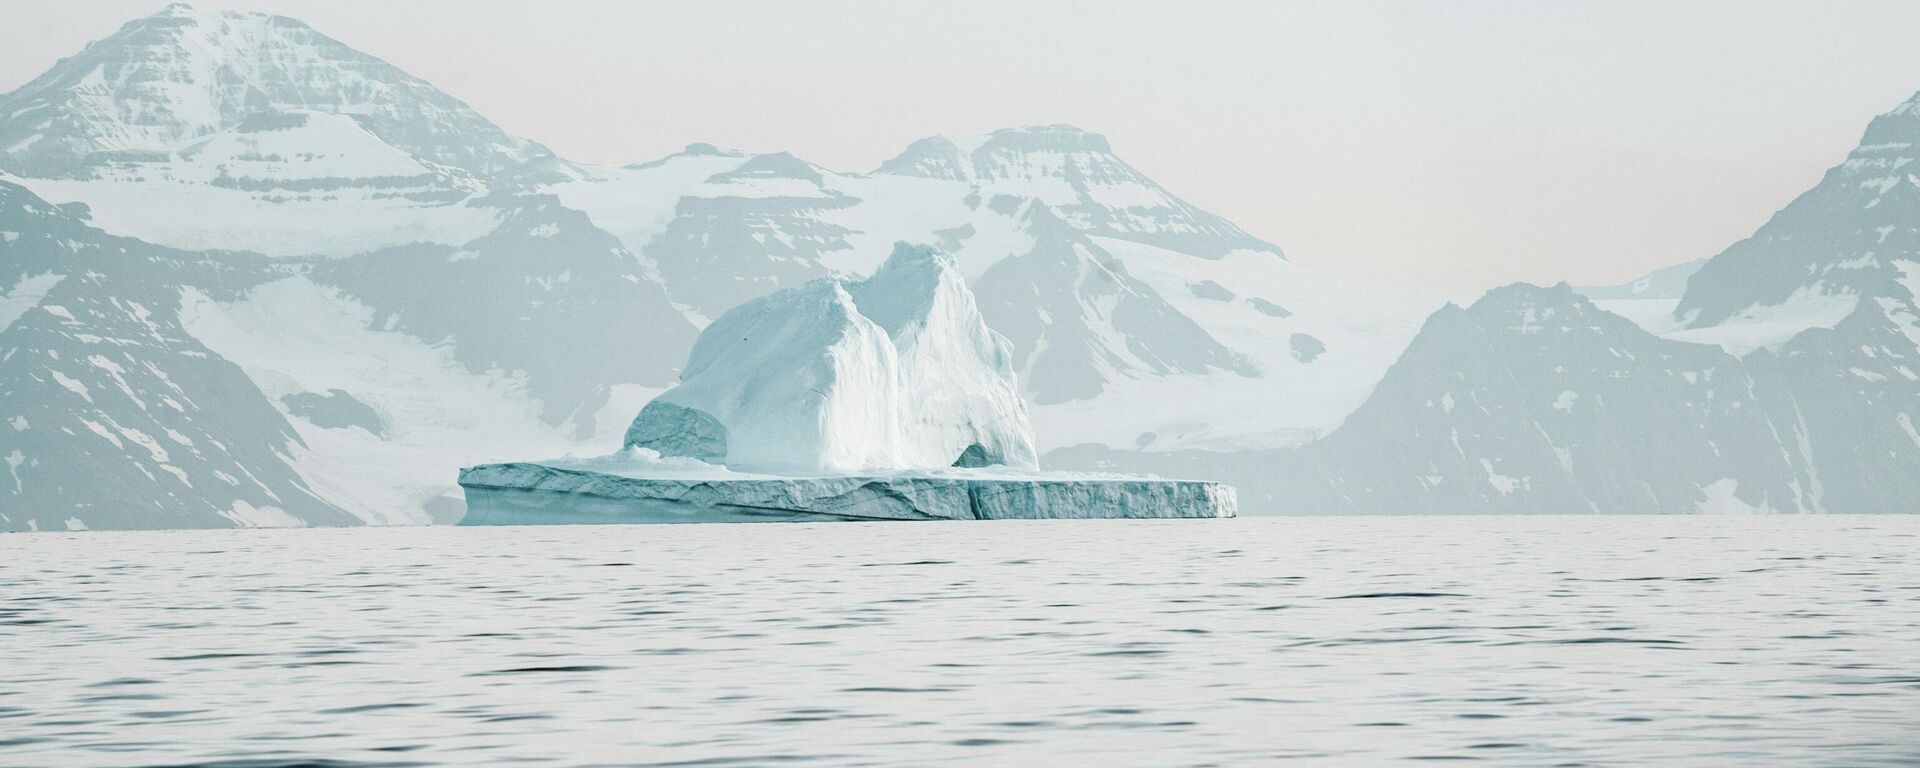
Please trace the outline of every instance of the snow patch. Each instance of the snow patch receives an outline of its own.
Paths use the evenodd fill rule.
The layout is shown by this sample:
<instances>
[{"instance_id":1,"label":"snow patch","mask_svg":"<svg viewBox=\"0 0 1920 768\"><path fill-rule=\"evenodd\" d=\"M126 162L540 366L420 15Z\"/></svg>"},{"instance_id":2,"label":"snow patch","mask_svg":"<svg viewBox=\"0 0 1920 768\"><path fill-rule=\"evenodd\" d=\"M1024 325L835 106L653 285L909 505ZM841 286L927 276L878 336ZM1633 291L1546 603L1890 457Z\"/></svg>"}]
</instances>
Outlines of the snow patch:
<instances>
[{"instance_id":1,"label":"snow patch","mask_svg":"<svg viewBox=\"0 0 1920 768\"><path fill-rule=\"evenodd\" d=\"M23 485L17 470L27 461L23 452L16 448L4 457L14 484L14 494L19 495L23 493Z\"/></svg>"},{"instance_id":2,"label":"snow patch","mask_svg":"<svg viewBox=\"0 0 1920 768\"><path fill-rule=\"evenodd\" d=\"M236 500L231 509L222 511L218 514L239 526L247 528L283 528L306 527L307 523L279 508L270 505L256 506L243 500Z\"/></svg>"},{"instance_id":3,"label":"snow patch","mask_svg":"<svg viewBox=\"0 0 1920 768\"><path fill-rule=\"evenodd\" d=\"M79 395L89 403L93 402L89 388L83 383L57 370L50 370L49 372L56 382L65 388Z\"/></svg>"},{"instance_id":4,"label":"snow patch","mask_svg":"<svg viewBox=\"0 0 1920 768\"><path fill-rule=\"evenodd\" d=\"M1754 506L1737 498L1738 480L1726 478L1714 482L1700 489L1703 496L1697 507L1698 514L1762 514L1772 511L1764 506Z\"/></svg>"},{"instance_id":5,"label":"snow patch","mask_svg":"<svg viewBox=\"0 0 1920 768\"><path fill-rule=\"evenodd\" d=\"M1916 447L1920 447L1920 431L1917 431L1910 415L1905 413L1901 413L1896 416L1897 422Z\"/></svg>"},{"instance_id":6,"label":"snow patch","mask_svg":"<svg viewBox=\"0 0 1920 768\"><path fill-rule=\"evenodd\" d=\"M1734 356L1743 356L1759 349L1776 349L1800 333L1813 328L1832 328L1854 311L1860 299L1859 294L1850 292L1828 293L1821 284L1801 287L1780 304L1749 307L1717 325L1694 329L1677 330L1664 334L1664 338L1695 343L1716 344Z\"/></svg>"},{"instance_id":7,"label":"snow patch","mask_svg":"<svg viewBox=\"0 0 1920 768\"><path fill-rule=\"evenodd\" d=\"M1488 482L1500 493L1504 496L1510 496L1524 481L1520 479L1503 475L1495 471L1491 461L1486 458L1481 458L1480 461L1487 476Z\"/></svg>"},{"instance_id":8,"label":"snow patch","mask_svg":"<svg viewBox=\"0 0 1920 768\"><path fill-rule=\"evenodd\" d=\"M6 330L28 310L40 303L44 296L64 279L66 275L53 273L45 273L25 277L0 294L0 331Z\"/></svg>"}]
</instances>

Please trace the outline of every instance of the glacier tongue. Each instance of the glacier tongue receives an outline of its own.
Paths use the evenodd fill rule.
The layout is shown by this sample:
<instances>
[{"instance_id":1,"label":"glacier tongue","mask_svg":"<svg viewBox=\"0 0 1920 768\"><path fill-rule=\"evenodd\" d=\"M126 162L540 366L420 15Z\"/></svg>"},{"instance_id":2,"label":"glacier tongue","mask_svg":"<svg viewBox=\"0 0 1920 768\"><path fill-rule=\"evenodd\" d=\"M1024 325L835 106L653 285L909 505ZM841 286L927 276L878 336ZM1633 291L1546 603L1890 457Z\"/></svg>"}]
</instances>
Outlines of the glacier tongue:
<instances>
[{"instance_id":1,"label":"glacier tongue","mask_svg":"<svg viewBox=\"0 0 1920 768\"><path fill-rule=\"evenodd\" d=\"M1032 430L1014 380L1007 342L986 327L973 298L948 256L930 247L902 244L872 277L863 281L822 278L748 302L722 316L701 334L679 384L646 405L627 432L626 445L757 471L840 473L976 465L1037 466Z\"/></svg>"}]
</instances>

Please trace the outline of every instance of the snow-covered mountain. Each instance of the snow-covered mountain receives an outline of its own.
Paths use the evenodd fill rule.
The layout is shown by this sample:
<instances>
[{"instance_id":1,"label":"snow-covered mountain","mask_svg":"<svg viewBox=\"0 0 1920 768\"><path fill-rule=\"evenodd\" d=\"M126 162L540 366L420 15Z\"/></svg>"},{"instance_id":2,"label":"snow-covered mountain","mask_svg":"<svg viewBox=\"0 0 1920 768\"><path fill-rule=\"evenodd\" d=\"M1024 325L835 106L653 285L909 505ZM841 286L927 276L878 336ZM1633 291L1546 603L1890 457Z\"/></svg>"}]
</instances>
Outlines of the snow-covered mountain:
<instances>
[{"instance_id":1,"label":"snow-covered mountain","mask_svg":"<svg viewBox=\"0 0 1920 768\"><path fill-rule=\"evenodd\" d=\"M510 136L459 100L379 59L348 47L292 19L262 14L197 10L178 4L128 24L11 93L0 96L0 171L34 180L33 191L52 202L87 201L99 226L180 249L246 249L277 256L346 255L422 241L458 245L488 230L486 214L459 202L489 189L560 178L571 171L538 143Z\"/></svg>"},{"instance_id":2,"label":"snow-covered mountain","mask_svg":"<svg viewBox=\"0 0 1920 768\"><path fill-rule=\"evenodd\" d=\"M512 455L608 452L638 407L673 383L698 330L741 303L824 276L853 280L873 273L901 241L938 247L979 291L982 317L1012 340L1011 359L1047 449L1082 443L1160 449L1290 446L1331 428L1359 402L1436 302L1343 285L1292 266L1276 248L1179 199L1121 160L1104 137L1067 126L1016 128L974 138L926 138L871 173L834 172L784 153L750 154L696 144L667 158L615 168L567 164L536 143L508 135L449 94L288 18L174 7L129 24L0 100L0 179L114 242L245 276L217 282L186 272L140 286L75 278L6 241L9 282L0 304L10 334L47 322L40 307L81 287L110 307L123 287L174 334L123 368L204 354L259 395L244 444L276 446L250 452L247 467L273 494L201 500L226 516L154 518L153 525L415 522L458 516L453 467ZM197 398L182 417L214 425L221 398ZM94 514L75 518L92 527L138 527L147 521ZM35 406L84 418L56 387ZM58 453L22 446L23 461L47 463ZM148 491L120 485L128 510ZM32 519L65 521L58 501Z\"/></svg>"},{"instance_id":3,"label":"snow-covered mountain","mask_svg":"<svg viewBox=\"0 0 1920 768\"><path fill-rule=\"evenodd\" d=\"M1913 165L1920 150L1920 93L1893 110L1872 120L1858 146L1814 187L1798 197L1756 231L1704 265L1692 279L1674 315L1682 325L1695 330L1714 326L1794 323L1796 315L1815 325L1839 321L1857 300L1886 291L1886 285L1900 277L1899 263L1920 263L1920 173Z\"/></svg>"},{"instance_id":4,"label":"snow-covered mountain","mask_svg":"<svg viewBox=\"0 0 1920 768\"><path fill-rule=\"evenodd\" d=\"M1882 513L1920 510L1920 304L1920 238L1920 183L1905 170L1920 153L1920 100L1873 120L1859 149L1754 234L1701 265L1682 265L1619 291L1546 288L1518 285L1496 290L1468 308L1450 306L1434 315L1364 404L1327 437L1294 450L1232 453L1186 452L1163 459L1088 447L1052 457L1068 465L1169 468L1241 484L1243 498L1281 512L1512 512L1551 513L1800 512Z\"/></svg>"},{"instance_id":5,"label":"snow-covered mountain","mask_svg":"<svg viewBox=\"0 0 1920 768\"><path fill-rule=\"evenodd\" d=\"M290 18L260 14L197 10L177 3L154 15L134 20L0 100L0 166L17 174L41 177L98 177L143 172L146 166L199 160L201 168L226 166L236 183L278 181L277 174L247 174L247 164L273 172L284 166L308 177L321 166L340 178L377 178L401 169L482 179L555 170L553 154L538 144L509 136L461 102L381 60L348 47ZM297 131L306 142L259 141L266 131ZM365 154L332 154L325 150L349 147ZM331 146L312 142L317 138L342 141Z\"/></svg>"},{"instance_id":6,"label":"snow-covered mountain","mask_svg":"<svg viewBox=\"0 0 1920 768\"><path fill-rule=\"evenodd\" d=\"M973 286L979 316L1002 337L1046 467L1133 470L1237 482L1250 512L1894 510L1914 495L1920 471L1920 309L1915 308L1920 184L1907 174L1920 126L1915 101L1875 121L1850 158L1751 237L1703 264L1681 265L1627 285L1585 289L1506 287L1466 307L1337 281L1288 261L1279 249L1176 197L1130 166L1101 135L1057 124L920 140L870 173L832 171L786 153L753 154L698 144L659 160L611 168L565 163L534 142L507 135L453 97L287 18L170 7L90 46L0 102L0 378L10 413L0 414L0 529L427 522L461 514L455 468L511 456L609 453L641 406L678 382L696 336L734 308L814 280L861 286L903 242L938 248L938 261Z\"/></svg>"}]
</instances>

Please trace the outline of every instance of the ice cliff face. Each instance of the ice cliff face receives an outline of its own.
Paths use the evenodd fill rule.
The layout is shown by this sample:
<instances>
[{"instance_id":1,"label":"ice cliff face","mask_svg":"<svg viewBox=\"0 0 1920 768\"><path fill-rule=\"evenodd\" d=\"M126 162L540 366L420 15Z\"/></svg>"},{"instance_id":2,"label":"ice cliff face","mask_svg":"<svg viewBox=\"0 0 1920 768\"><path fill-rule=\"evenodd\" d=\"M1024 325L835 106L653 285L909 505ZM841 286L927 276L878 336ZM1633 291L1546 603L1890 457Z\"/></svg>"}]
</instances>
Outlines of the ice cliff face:
<instances>
[{"instance_id":1,"label":"ice cliff face","mask_svg":"<svg viewBox=\"0 0 1920 768\"><path fill-rule=\"evenodd\" d=\"M955 472L869 476L787 477L746 476L724 480L635 476L535 463L513 463L464 468L460 479L472 502L462 525L820 521L1076 519L1119 518L1149 519L1234 517L1238 509L1233 489L1214 483L1143 478Z\"/></svg>"},{"instance_id":2,"label":"ice cliff face","mask_svg":"<svg viewBox=\"0 0 1920 768\"><path fill-rule=\"evenodd\" d=\"M748 302L724 315L700 334L679 384L648 404L629 428L625 444L748 470L796 473L835 473L991 465L1036 467L1033 433L1013 377L1011 356L1005 340L988 329L951 258L931 247L901 244L875 274L865 280L819 279Z\"/></svg>"}]
</instances>

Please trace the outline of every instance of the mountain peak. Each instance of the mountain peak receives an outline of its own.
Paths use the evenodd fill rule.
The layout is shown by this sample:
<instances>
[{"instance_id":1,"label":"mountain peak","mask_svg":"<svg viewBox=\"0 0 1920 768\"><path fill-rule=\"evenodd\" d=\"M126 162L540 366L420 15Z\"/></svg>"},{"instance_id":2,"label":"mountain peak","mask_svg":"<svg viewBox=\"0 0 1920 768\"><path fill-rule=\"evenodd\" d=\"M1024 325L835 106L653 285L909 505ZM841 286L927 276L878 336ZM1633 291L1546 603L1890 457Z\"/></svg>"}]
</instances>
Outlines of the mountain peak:
<instances>
[{"instance_id":1,"label":"mountain peak","mask_svg":"<svg viewBox=\"0 0 1920 768\"><path fill-rule=\"evenodd\" d=\"M1073 226L1087 233L1125 239L1212 258L1240 249L1279 252L1277 248L1246 233L1228 221L1184 202L1114 154L1107 137L1065 123L999 129L983 136L961 137L938 135L918 140L874 173L967 182L990 196L1037 200Z\"/></svg>"},{"instance_id":2,"label":"mountain peak","mask_svg":"<svg viewBox=\"0 0 1920 768\"><path fill-rule=\"evenodd\" d=\"M291 18L255 13L198 9L178 3L129 22L0 100L0 168L25 176L86 178L111 165L162 162L193 141L239 126L246 118L263 113L305 111L349 115L382 140L425 163L482 178L524 172L531 165L542 168L558 163L544 147L508 135L460 101L384 61L340 43Z\"/></svg>"},{"instance_id":3,"label":"mountain peak","mask_svg":"<svg viewBox=\"0 0 1920 768\"><path fill-rule=\"evenodd\" d=\"M1895 290L1896 262L1920 260L1920 235L1911 224L1920 211L1920 180L1911 169L1920 152L1920 92L1870 121L1855 148L1814 186L1779 211L1748 238L1735 243L1703 265L1688 281L1686 291L1673 316L1692 328L1715 326L1754 312L1775 312L1802 294L1886 296Z\"/></svg>"},{"instance_id":4,"label":"mountain peak","mask_svg":"<svg viewBox=\"0 0 1920 768\"><path fill-rule=\"evenodd\" d=\"M988 135L987 144L995 144L1010 149L1020 149L1029 151L1047 149L1107 153L1113 151L1105 135L1084 130L1068 124L1051 124L1008 128L995 131Z\"/></svg>"},{"instance_id":5,"label":"mountain peak","mask_svg":"<svg viewBox=\"0 0 1920 768\"><path fill-rule=\"evenodd\" d=\"M875 173L970 181L976 177L983 153L1026 153L1043 151L1111 154L1111 148L1105 136L1065 124L1052 124L1003 128L981 135L957 135L939 134L914 141L899 155L881 165Z\"/></svg>"},{"instance_id":6,"label":"mountain peak","mask_svg":"<svg viewBox=\"0 0 1920 768\"><path fill-rule=\"evenodd\" d=\"M203 10L197 9L190 4L177 2L168 4L158 11L144 18L192 18L202 20L218 19L265 18L277 18L299 24L297 20L257 12L216 9ZM130 23L137 23L141 20L137 19Z\"/></svg>"},{"instance_id":7,"label":"mountain peak","mask_svg":"<svg viewBox=\"0 0 1920 768\"><path fill-rule=\"evenodd\" d=\"M758 178L803 180L818 186L825 179L819 168L785 151L753 156L736 168L713 176L708 179L708 183L724 183L740 179Z\"/></svg>"},{"instance_id":8,"label":"mountain peak","mask_svg":"<svg viewBox=\"0 0 1920 768\"><path fill-rule=\"evenodd\" d=\"M1905 101L1887 114L1911 114L1920 113L1920 91L1917 91Z\"/></svg>"}]
</instances>

